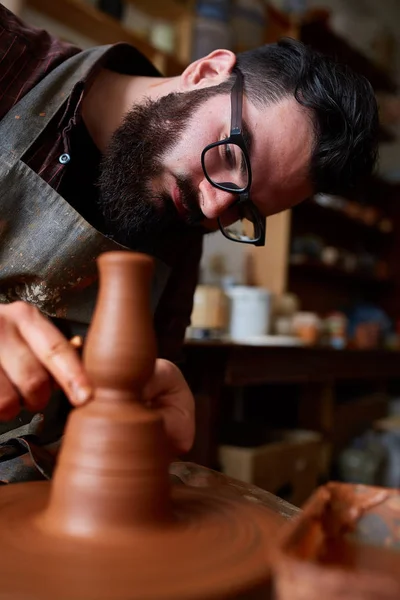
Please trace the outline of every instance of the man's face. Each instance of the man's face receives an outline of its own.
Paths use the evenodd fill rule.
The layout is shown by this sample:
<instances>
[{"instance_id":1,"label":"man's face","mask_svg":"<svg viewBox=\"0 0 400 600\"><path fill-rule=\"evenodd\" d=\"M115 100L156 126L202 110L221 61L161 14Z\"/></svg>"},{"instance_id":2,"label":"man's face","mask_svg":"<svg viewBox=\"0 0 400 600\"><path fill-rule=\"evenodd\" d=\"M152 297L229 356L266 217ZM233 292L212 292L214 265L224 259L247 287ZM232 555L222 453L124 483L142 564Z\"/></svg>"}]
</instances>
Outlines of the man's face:
<instances>
[{"instance_id":1,"label":"man's face","mask_svg":"<svg viewBox=\"0 0 400 600\"><path fill-rule=\"evenodd\" d=\"M189 226L202 226L210 230L215 229L216 219L230 207L235 197L212 186L203 173L200 158L204 146L230 135L230 94L221 94L210 97L206 88L179 94L170 94L132 109L114 136L104 158L100 182L100 203L109 227L120 243L152 249L152 241L178 234ZM308 177L308 167L312 151L313 127L308 113L291 97L269 107L257 108L244 97L243 108L243 119L252 137L250 157L253 176L251 199L263 215L268 216L297 204L312 192Z\"/></svg>"}]
</instances>

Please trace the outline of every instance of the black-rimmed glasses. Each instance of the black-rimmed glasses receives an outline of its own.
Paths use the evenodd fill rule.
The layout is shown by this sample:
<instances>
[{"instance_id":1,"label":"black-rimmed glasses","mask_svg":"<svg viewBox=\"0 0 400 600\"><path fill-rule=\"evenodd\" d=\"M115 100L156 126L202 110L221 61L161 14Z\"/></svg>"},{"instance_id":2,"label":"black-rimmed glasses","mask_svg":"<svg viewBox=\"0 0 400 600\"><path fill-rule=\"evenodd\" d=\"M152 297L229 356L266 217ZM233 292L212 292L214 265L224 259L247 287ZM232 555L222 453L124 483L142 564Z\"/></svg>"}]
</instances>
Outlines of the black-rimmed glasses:
<instances>
[{"instance_id":1,"label":"black-rimmed glasses","mask_svg":"<svg viewBox=\"0 0 400 600\"><path fill-rule=\"evenodd\" d=\"M252 180L252 175L250 161L242 131L243 74L237 70L236 79L231 92L231 128L229 137L206 146L202 152L201 159L202 167L205 175L210 184L217 188L232 194L237 194L238 198L232 204L218 219L219 227L225 237L236 242L253 244L257 246L265 246L265 236L266 222L250 199L250 188Z\"/></svg>"}]
</instances>

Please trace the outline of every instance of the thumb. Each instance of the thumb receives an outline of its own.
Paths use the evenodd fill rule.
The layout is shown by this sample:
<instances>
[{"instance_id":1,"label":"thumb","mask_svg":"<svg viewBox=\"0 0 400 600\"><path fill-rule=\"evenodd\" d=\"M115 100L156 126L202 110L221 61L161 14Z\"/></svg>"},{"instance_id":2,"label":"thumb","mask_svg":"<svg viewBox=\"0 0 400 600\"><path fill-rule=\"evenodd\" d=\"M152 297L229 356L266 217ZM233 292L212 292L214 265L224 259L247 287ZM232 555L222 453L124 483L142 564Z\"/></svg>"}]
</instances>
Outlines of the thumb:
<instances>
[{"instance_id":1,"label":"thumb","mask_svg":"<svg viewBox=\"0 0 400 600\"><path fill-rule=\"evenodd\" d=\"M163 359L157 359L153 375L146 385L143 390L143 399L146 404L158 411L163 419L167 436L175 451L179 453L184 453L190 450L194 440L195 430L195 405L193 396L180 370L172 363Z\"/></svg>"}]
</instances>

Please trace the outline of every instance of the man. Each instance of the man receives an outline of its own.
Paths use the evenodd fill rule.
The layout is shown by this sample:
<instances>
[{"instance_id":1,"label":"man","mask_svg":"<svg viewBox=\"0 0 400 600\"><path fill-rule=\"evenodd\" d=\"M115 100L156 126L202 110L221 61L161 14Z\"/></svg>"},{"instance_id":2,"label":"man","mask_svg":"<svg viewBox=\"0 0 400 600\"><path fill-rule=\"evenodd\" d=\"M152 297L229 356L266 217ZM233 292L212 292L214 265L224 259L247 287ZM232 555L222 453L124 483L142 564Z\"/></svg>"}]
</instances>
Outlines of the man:
<instances>
[{"instance_id":1,"label":"man","mask_svg":"<svg viewBox=\"0 0 400 600\"><path fill-rule=\"evenodd\" d=\"M190 317L203 233L219 228L227 238L244 243L265 244L265 217L295 205L316 192L344 193L373 169L377 148L377 106L368 81L320 56L295 41L287 41L236 56L228 50L218 50L188 66L179 77L163 78L139 52L125 44L83 52L27 25L0 6L0 134L3 162L0 166L1 191L0 286L0 416L7 421L18 415L21 403L31 411L42 410L48 402L55 379L74 405L90 399L90 384L78 358L64 336L74 333L70 323L81 325L89 322L94 299L95 257L102 251L123 246L147 252L159 259L154 297L155 319L161 357L175 359ZM152 387L163 391L158 396L168 431L179 452L189 447L193 436L192 398L178 370L169 362L159 361Z\"/></svg>"}]
</instances>

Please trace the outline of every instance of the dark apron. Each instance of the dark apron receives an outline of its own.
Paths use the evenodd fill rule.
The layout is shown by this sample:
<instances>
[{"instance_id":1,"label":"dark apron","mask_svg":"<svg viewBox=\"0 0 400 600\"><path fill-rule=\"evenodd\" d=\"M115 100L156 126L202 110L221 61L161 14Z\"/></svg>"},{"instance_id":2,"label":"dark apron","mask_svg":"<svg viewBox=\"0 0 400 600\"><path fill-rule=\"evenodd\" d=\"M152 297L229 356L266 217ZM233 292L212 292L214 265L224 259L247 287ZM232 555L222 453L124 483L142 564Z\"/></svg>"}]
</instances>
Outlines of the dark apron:
<instances>
[{"instance_id":1,"label":"dark apron","mask_svg":"<svg viewBox=\"0 0 400 600\"><path fill-rule=\"evenodd\" d=\"M82 52L65 61L48 75L13 107L0 123L0 304L22 300L34 305L50 318L55 320L62 330L70 335L84 333L90 321L97 294L97 274L96 259L103 251L128 250L97 231L62 197L23 162L22 158L58 111L66 102L76 83L85 78L89 70L110 47L104 46ZM20 481L51 475L52 455L47 452L49 443L57 445L69 409L62 393L58 392L52 398L47 409L40 415L35 416L23 409L18 417L11 422L0 425L0 482ZM157 258L152 290L152 310L154 311L167 281L171 269Z\"/></svg>"}]
</instances>

